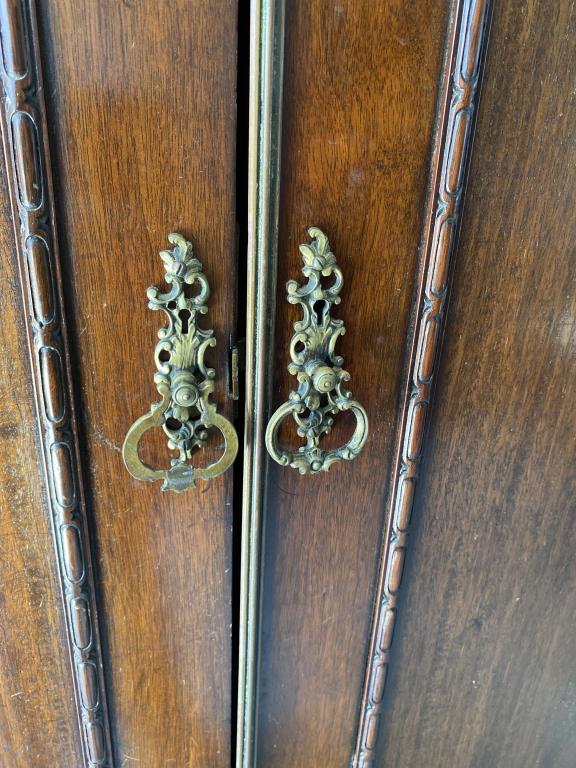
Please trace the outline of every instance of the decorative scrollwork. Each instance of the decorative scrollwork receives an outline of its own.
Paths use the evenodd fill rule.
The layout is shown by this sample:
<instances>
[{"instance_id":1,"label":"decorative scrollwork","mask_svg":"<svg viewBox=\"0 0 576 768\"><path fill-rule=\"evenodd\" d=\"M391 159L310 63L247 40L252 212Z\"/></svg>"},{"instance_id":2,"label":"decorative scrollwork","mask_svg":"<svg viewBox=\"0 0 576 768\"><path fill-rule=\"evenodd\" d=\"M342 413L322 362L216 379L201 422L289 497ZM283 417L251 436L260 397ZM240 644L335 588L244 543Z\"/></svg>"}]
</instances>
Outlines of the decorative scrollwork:
<instances>
[{"instance_id":1,"label":"decorative scrollwork","mask_svg":"<svg viewBox=\"0 0 576 768\"><path fill-rule=\"evenodd\" d=\"M287 284L287 298L290 303L300 305L303 311L302 319L294 323L294 333L290 346L291 362L288 367L289 372L297 377L299 384L298 389L291 392L288 399L272 416L266 431L266 446L273 459L282 465L289 465L303 474L327 471L334 462L353 459L360 453L368 436L368 418L364 409L343 386L350 378L350 374L342 368L343 358L335 352L336 341L346 331L342 320L331 317L332 306L341 302L339 294L343 284L343 277L325 234L319 228L310 228L308 232L313 241L299 246L305 264L301 271L308 281L303 285L291 280ZM326 450L320 446L320 438L331 431L336 413L351 410L356 418L356 427L350 440L338 449ZM281 422L290 413L294 418L299 436L306 439L306 444L294 452L278 447L277 435ZM322 277L334 279L328 288L322 285Z\"/></svg>"},{"instance_id":2,"label":"decorative scrollwork","mask_svg":"<svg viewBox=\"0 0 576 768\"><path fill-rule=\"evenodd\" d=\"M217 413L216 405L208 401L214 388L215 370L206 366L204 356L207 349L216 345L213 330L205 330L197 326L197 315L207 314L210 289L200 261L193 256L192 245L179 234L171 233L167 239L176 247L159 252L166 271L165 280L172 287L165 294L155 287L148 288L149 307L154 310L163 310L168 318L168 325L158 331L159 341L156 346L155 359L157 369L154 380L163 401L152 405L150 412L137 420L127 433L123 448L123 459L128 470L136 479L149 480L164 479L163 490L182 491L195 485L196 478L207 480L226 471L236 458L238 441L234 427L226 418ZM170 469L153 469L140 460L137 444L145 432L154 427L162 427L168 438L168 447L179 452L178 457L172 459ZM208 438L208 429L212 426L219 428L225 440L225 451L219 460L204 468L191 466L190 462L195 451L205 445ZM199 290L193 295L196 285Z\"/></svg>"}]
</instances>

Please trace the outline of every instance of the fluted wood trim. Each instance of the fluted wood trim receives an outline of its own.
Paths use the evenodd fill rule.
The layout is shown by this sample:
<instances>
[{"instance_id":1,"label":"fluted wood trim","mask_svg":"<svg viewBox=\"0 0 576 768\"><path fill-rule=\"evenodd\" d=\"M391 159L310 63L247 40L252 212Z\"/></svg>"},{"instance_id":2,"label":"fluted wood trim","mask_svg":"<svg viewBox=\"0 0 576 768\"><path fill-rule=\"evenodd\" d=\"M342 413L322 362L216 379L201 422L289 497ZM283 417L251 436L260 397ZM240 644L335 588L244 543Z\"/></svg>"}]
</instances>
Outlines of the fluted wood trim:
<instances>
[{"instance_id":1,"label":"fluted wood trim","mask_svg":"<svg viewBox=\"0 0 576 768\"><path fill-rule=\"evenodd\" d=\"M432 158L431 191L426 217L416 305L416 319L409 343L409 364L403 387L402 409L392 476L389 485L391 490L387 512L387 523L381 550L380 567L368 658L355 746L351 764L355 768L368 768L374 765L399 592L405 560L413 501L422 453L424 432L428 418L445 313L451 264L458 229L468 161L471 149L482 63L488 36L489 0L456 0L453 25L446 62L449 72L440 101L440 116L436 133L437 139Z\"/></svg>"},{"instance_id":2,"label":"fluted wood trim","mask_svg":"<svg viewBox=\"0 0 576 768\"><path fill-rule=\"evenodd\" d=\"M113 766L97 610L94 594L94 577L79 457L79 446L72 391L67 337L63 306L62 278L54 213L54 204L35 5L33 0L0 0L0 30L2 46L2 79L3 87L1 117L4 154L9 184L27 332L27 338L35 389L36 407L57 563L66 622L84 767Z\"/></svg>"}]
</instances>

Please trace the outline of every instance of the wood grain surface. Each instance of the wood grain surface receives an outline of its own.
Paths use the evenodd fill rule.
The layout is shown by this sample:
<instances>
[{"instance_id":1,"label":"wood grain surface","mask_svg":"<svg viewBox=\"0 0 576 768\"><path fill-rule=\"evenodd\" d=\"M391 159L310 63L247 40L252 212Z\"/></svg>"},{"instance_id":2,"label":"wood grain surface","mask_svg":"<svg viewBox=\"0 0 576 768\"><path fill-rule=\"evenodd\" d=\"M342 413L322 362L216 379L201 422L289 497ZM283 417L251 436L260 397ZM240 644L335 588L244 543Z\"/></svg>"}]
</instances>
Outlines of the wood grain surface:
<instances>
[{"instance_id":1,"label":"wood grain surface","mask_svg":"<svg viewBox=\"0 0 576 768\"><path fill-rule=\"evenodd\" d=\"M576 148L573 138L576 115L576 6L569 0L556 3L504 0L495 6L460 243L455 256L456 270L431 432L426 451L424 475L416 495L414 539L411 543L386 695L379 765L418 768L505 766L509 768L571 768L576 762L575 635L576 610L575 417L576 212L575 208Z\"/></svg>"},{"instance_id":2,"label":"wood grain surface","mask_svg":"<svg viewBox=\"0 0 576 768\"><path fill-rule=\"evenodd\" d=\"M409 361L401 388L397 436L386 504L386 521L382 543L380 566L355 751L352 761L353 768L368 768L375 764L379 729L397 611L397 603L409 541L413 502L422 456L422 446L429 413L434 404L432 397L449 292L449 276L459 224L482 76L483 63L489 31L490 5L486 0L463 0L455 4L446 58L445 75L441 78L437 125L432 155L428 198L423 226L422 265L414 304L416 319L407 339Z\"/></svg>"},{"instance_id":3,"label":"wood grain surface","mask_svg":"<svg viewBox=\"0 0 576 768\"><path fill-rule=\"evenodd\" d=\"M417 4L394 2L377 5L367 1L332 3L287 2L278 291L274 407L285 401L296 380L287 373L292 325L299 313L285 299L285 281L301 277L298 244L307 241L306 228L318 225L327 235L345 277L341 303L333 314L345 321L347 332L337 346L352 377L348 389L368 411L371 432L362 456L334 467L325 475L301 476L291 468L271 467L263 580L264 588L258 764L267 768L334 768L348 765L352 751L366 657L384 502L411 297L413 292L437 88L447 27L448 3L433 0ZM345 418L330 437L331 444L346 440L350 424Z\"/></svg>"},{"instance_id":4,"label":"wood grain surface","mask_svg":"<svg viewBox=\"0 0 576 768\"><path fill-rule=\"evenodd\" d=\"M214 327L217 343L208 360L217 370L216 401L230 417L232 409L226 398L228 341L235 324L235 163L236 3L232 2L82 2L41 0L39 8L62 237L65 291L70 318L88 484L99 563L101 599L116 764L148 768L194 765L219 768L230 764L232 473L182 495L164 494L158 486L132 480L123 466L120 450L127 428L159 398L153 383L155 340L163 319L147 308L146 287L162 283L164 270L157 251L167 246L166 233L177 230L192 241L213 290L204 327ZM143 451L150 463L169 463L165 437L157 435Z\"/></svg>"},{"instance_id":5,"label":"wood grain surface","mask_svg":"<svg viewBox=\"0 0 576 768\"><path fill-rule=\"evenodd\" d=\"M576 144L576 6L573 0L497 0L494 15L446 335L422 477L416 496L406 569L393 572L393 593L403 581L381 719L379 750L364 765L422 768L572 768L576 762L576 567L574 370L576 343ZM38 0L62 264L62 284L70 333L88 511L97 563L100 620L116 768L230 768L232 736L233 472L180 496L131 479L121 461L121 446L128 427L156 401L153 352L162 318L147 308L146 287L162 282L166 233L177 230L193 242L213 291L204 327L214 327L217 344L207 361L216 368L216 402L232 418L228 386L229 339L236 331L236 156L237 5L235 0L143 2ZM286 51L274 405L284 402L295 383L286 370L296 310L285 301L285 281L300 278L299 246L311 224L325 230L345 276L341 303L334 312L348 327L339 344L353 395L370 414L370 437L362 455L318 477L271 466L265 544L257 765L263 768L340 768L349 765L357 734L386 517L410 359L423 249L433 130L451 7L446 0L372 2L286 2ZM0 302L2 306L0 395L0 764L9 768L84 765L77 715L43 472L24 319L31 306L38 326L49 325L51 299L43 252L29 251L37 268L28 301L22 302L5 169L0 167ZM18 141L12 184L25 211L40 211L44 178L33 120L24 109L11 126ZM48 420L60 424L67 409L53 347L38 357L37 388ZM72 574L87 549L65 530L59 557ZM25 51L3 46L4 75L17 80L30 62ZM64 472L54 473L49 487L65 509L77 489ZM143 447L149 463L168 463L166 440L159 433ZM344 417L329 438L330 446L346 440L352 423ZM297 440L289 428L281 439Z\"/></svg>"},{"instance_id":6,"label":"wood grain surface","mask_svg":"<svg viewBox=\"0 0 576 768\"><path fill-rule=\"evenodd\" d=\"M60 590L50 526L50 515L45 489L34 402L33 382L26 343L25 308L22 303L11 213L4 164L0 172L0 303L2 307L0 374L0 499L0 718L0 764L6 768L42 768L48 765L80 765L82 760L70 666L66 644L65 619L61 607Z\"/></svg>"},{"instance_id":7,"label":"wood grain surface","mask_svg":"<svg viewBox=\"0 0 576 768\"><path fill-rule=\"evenodd\" d=\"M26 333L19 351L27 350L33 376L38 438L41 445L45 490L51 517L55 556L67 626L67 642L60 646L63 657L70 658L76 705L75 724L82 742L81 766L110 766L111 750L92 557L80 464L78 433L72 388L67 330L64 314L59 246L54 213L53 187L38 37L34 2L19 0L0 6L0 32L2 40L2 136L13 223Z\"/></svg>"}]
</instances>

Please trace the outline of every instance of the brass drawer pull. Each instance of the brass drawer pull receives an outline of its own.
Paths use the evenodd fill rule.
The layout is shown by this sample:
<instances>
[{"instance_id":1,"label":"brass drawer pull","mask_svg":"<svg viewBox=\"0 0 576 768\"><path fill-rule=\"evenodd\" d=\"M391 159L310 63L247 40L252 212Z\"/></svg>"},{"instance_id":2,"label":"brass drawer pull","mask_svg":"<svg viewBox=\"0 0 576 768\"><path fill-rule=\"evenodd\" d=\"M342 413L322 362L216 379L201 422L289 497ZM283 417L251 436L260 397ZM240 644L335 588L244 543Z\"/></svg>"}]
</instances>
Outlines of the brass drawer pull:
<instances>
[{"instance_id":1,"label":"brass drawer pull","mask_svg":"<svg viewBox=\"0 0 576 768\"><path fill-rule=\"evenodd\" d=\"M364 447L368 433L368 418L364 409L342 385L350 379L350 374L342 368L343 358L335 353L337 338L345 333L344 322L330 316L331 306L340 302L339 294L343 284L343 276L329 245L326 235L319 228L309 228L308 233L313 239L312 244L299 246L305 266L300 270L307 279L305 286L291 280L287 284L287 298L290 303L300 305L303 311L303 318L295 323L290 348L291 361L287 370L298 378L299 388L291 392L288 399L272 416L266 430L266 446L271 457L281 465L288 465L305 474L328 470L334 462L354 459ZM335 413L351 410L356 418L356 427L350 440L338 449L326 450L320 447L320 438L331 431ZM283 419L291 413L296 423L298 435L306 439L306 445L299 448L296 452L283 449L278 444L277 432ZM321 279L334 276L334 281L327 289L322 286Z\"/></svg>"},{"instance_id":2,"label":"brass drawer pull","mask_svg":"<svg viewBox=\"0 0 576 768\"><path fill-rule=\"evenodd\" d=\"M209 401L214 385L215 370L205 366L204 357L206 349L217 344L212 331L199 328L196 322L198 314L206 314L210 291L207 279L202 270L202 265L193 255L191 243L178 234L173 233L167 236L175 248L159 252L166 271L165 281L171 285L170 291L162 294L156 286L148 288L149 307L154 310L162 309L168 317L168 325L159 330L155 354L156 370L154 381L162 398L162 402L153 404L149 413L139 418L130 428L126 436L122 452L125 466L135 479L151 481L164 479L162 489L180 492L194 486L196 479L208 480L226 471L234 461L238 450L238 438L233 425L223 416L217 413L215 404ZM169 469L153 469L141 461L138 450L138 443L146 431L161 426L168 437L168 448L179 451L179 456L172 459ZM205 467L195 467L190 464L194 450L206 444L209 427L217 427L224 437L225 447L222 456L215 462ZM189 296L189 288L195 283L200 284L197 295Z\"/></svg>"}]
</instances>

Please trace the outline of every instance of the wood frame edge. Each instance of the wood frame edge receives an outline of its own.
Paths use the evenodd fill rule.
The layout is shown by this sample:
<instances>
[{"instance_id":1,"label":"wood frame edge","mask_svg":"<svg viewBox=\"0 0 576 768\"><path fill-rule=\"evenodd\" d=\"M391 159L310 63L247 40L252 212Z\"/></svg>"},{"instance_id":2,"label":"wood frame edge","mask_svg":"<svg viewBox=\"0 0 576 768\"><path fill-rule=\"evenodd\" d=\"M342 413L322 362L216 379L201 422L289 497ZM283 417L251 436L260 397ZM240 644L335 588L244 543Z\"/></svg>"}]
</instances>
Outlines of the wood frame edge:
<instances>
[{"instance_id":1,"label":"wood frame edge","mask_svg":"<svg viewBox=\"0 0 576 768\"><path fill-rule=\"evenodd\" d=\"M386 511L368 653L353 751L350 768L369 768L375 765L387 674L408 537L412 508L440 353L449 293L450 278L458 235L477 112L477 108L490 24L491 0L455 0L445 62L445 75L438 103L435 144L432 152L430 182L425 211L421 252L413 314L416 319L409 330L407 364L402 382L399 425L396 438Z\"/></svg>"},{"instance_id":2,"label":"wood frame edge","mask_svg":"<svg viewBox=\"0 0 576 768\"><path fill-rule=\"evenodd\" d=\"M40 56L35 0L0 0L0 34L2 38L2 78L3 88L1 118L4 155L12 212L29 353L34 386L36 415L42 447L42 459L66 628L84 766L113 768L113 755L96 599L92 552L81 468L78 432L74 402L54 204L54 198Z\"/></svg>"}]
</instances>

